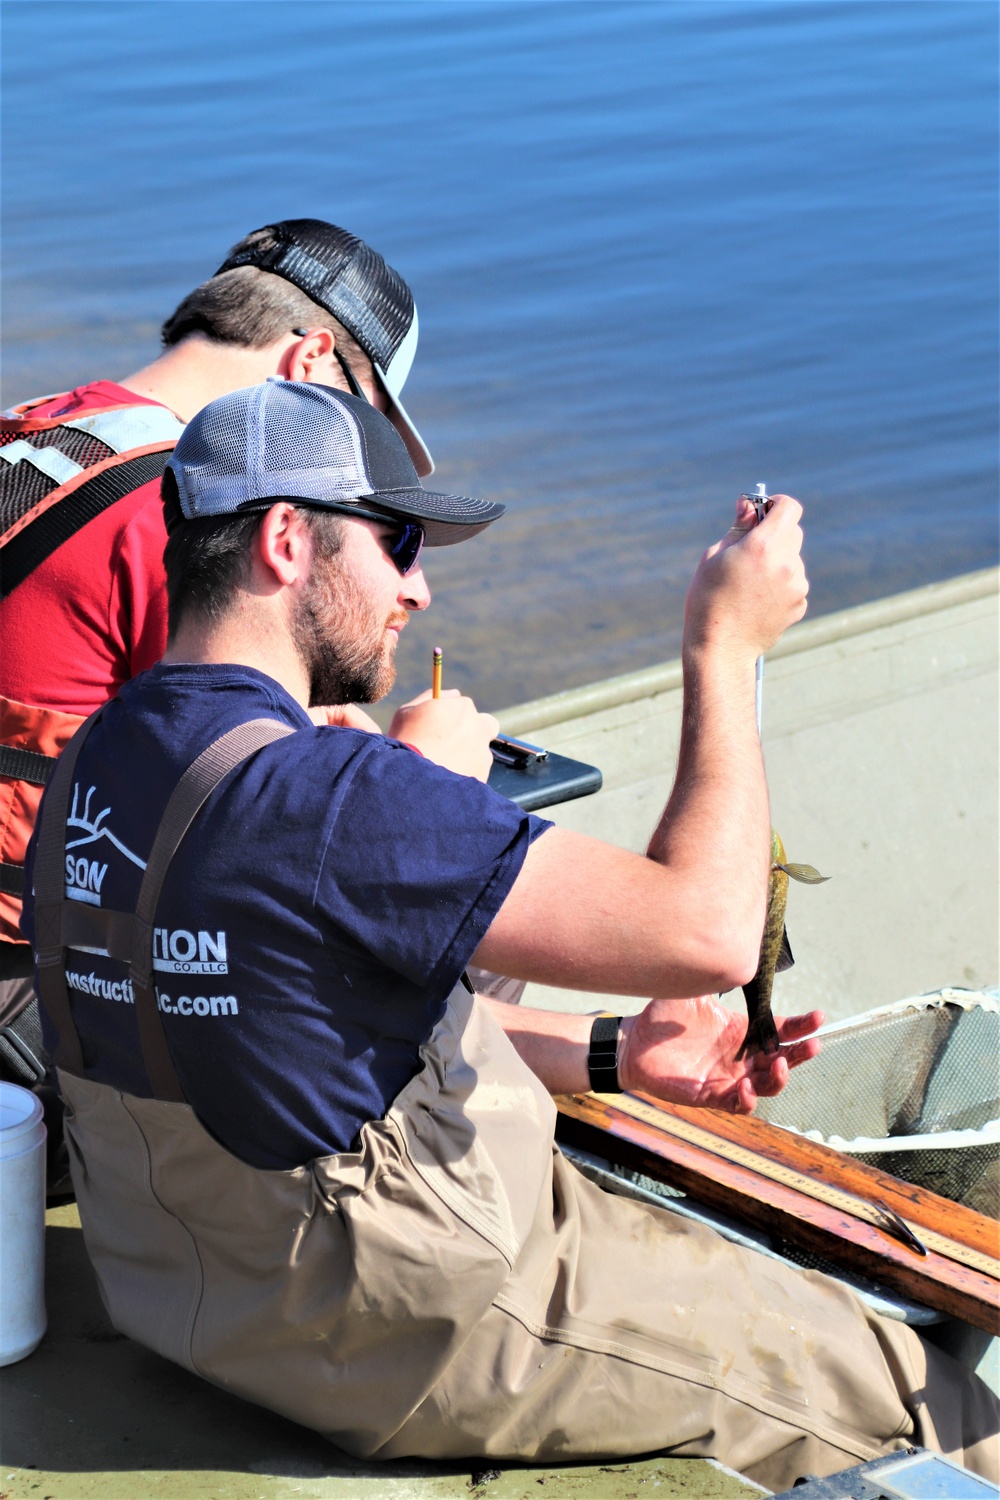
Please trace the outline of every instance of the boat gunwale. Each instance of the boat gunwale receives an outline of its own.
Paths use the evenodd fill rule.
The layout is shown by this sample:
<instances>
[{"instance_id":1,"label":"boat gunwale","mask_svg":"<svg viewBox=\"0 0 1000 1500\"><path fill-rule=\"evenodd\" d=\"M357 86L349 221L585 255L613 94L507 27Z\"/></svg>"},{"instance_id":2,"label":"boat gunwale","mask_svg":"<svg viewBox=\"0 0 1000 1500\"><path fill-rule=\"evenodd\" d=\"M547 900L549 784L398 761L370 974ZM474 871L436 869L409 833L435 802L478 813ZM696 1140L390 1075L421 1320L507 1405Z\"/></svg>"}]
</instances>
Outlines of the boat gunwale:
<instances>
[{"instance_id":1,"label":"boat gunwale","mask_svg":"<svg viewBox=\"0 0 1000 1500\"><path fill-rule=\"evenodd\" d=\"M776 660L930 614L945 611L996 594L1000 585L1000 568L994 566L822 616L792 627L768 655L768 660ZM683 675L679 658L500 710L497 715L502 732L516 734L549 727L681 688Z\"/></svg>"}]
</instances>

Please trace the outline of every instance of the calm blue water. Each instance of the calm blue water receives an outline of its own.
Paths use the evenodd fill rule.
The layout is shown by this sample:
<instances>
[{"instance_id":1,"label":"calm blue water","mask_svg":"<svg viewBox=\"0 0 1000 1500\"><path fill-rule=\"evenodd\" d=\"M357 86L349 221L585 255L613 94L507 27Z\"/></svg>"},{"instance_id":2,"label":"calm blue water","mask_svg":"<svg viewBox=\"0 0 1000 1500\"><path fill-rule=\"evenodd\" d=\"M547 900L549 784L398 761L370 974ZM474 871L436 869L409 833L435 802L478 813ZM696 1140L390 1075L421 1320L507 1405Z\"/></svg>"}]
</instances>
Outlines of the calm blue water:
<instances>
[{"instance_id":1,"label":"calm blue water","mask_svg":"<svg viewBox=\"0 0 1000 1500\"><path fill-rule=\"evenodd\" d=\"M423 338L405 398L437 458L440 485L507 500L511 513L486 539L432 556L435 609L403 638L401 691L426 685L432 641L446 645L446 677L492 707L644 665L676 653L685 582L703 546L726 527L735 494L762 479L806 502L814 610L826 611L996 560L997 10L991 3L537 3L164 0L157 3L15 1L4 6L4 403L94 377L123 375L153 355L159 321L246 230L282 216L324 216L370 239L413 285Z\"/></svg>"}]
</instances>

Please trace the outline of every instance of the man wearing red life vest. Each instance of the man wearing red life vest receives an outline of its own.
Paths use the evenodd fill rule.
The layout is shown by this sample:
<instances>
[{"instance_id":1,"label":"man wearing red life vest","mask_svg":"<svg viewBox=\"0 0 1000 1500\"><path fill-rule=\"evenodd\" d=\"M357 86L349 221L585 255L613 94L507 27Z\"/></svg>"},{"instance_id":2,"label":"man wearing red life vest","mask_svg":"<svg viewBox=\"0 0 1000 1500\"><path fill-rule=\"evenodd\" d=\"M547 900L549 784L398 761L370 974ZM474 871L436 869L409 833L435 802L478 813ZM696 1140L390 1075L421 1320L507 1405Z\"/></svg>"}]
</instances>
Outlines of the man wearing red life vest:
<instances>
[{"instance_id":1,"label":"man wearing red life vest","mask_svg":"<svg viewBox=\"0 0 1000 1500\"><path fill-rule=\"evenodd\" d=\"M159 477L184 424L212 399L273 376L331 386L360 396L390 416L421 477L433 471L433 461L398 398L416 349L418 320L407 283L365 242L322 220L300 219L269 225L242 239L213 277L186 297L162 328L163 352L155 361L119 382L102 380L15 407L0 419L0 791L0 1073L28 1085L41 1081L45 1068L31 978L31 951L19 929L24 855L45 781L59 753L84 718L162 656L166 641L166 603L162 557L165 540ZM472 705L450 701L443 715L469 714ZM410 723L406 737L417 742L420 728Z\"/></svg>"}]
</instances>

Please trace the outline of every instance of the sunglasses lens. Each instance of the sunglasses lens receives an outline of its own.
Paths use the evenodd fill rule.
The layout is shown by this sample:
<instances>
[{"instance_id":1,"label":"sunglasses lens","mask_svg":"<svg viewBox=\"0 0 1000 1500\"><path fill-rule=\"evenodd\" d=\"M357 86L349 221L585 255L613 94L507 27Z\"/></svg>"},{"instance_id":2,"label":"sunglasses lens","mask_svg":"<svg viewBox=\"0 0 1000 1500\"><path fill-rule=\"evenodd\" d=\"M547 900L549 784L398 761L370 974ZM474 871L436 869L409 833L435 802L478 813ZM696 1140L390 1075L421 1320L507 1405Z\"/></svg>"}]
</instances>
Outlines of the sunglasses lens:
<instances>
[{"instance_id":1,"label":"sunglasses lens","mask_svg":"<svg viewBox=\"0 0 1000 1500\"><path fill-rule=\"evenodd\" d=\"M408 523L403 525L391 548L391 555L401 575L405 576L416 566L424 541L424 532L420 526Z\"/></svg>"}]
</instances>

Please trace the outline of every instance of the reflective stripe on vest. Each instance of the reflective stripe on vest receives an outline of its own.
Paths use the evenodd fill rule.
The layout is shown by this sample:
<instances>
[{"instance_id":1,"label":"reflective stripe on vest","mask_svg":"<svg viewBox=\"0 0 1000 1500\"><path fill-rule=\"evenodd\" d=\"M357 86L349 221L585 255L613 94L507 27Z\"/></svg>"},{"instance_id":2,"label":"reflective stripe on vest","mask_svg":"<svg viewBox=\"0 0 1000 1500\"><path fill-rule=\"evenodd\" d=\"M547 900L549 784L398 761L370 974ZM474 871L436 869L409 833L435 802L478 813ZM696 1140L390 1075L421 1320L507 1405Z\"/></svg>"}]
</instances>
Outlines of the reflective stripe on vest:
<instances>
[{"instance_id":1,"label":"reflective stripe on vest","mask_svg":"<svg viewBox=\"0 0 1000 1500\"><path fill-rule=\"evenodd\" d=\"M49 397L11 409L0 418L0 599L7 597L41 564L87 523L129 493L160 476L184 425L166 407L150 404L120 404L74 417L41 418L31 415L36 406L57 398ZM63 746L82 721L82 717L0 699L0 941L23 942L18 923L24 878L23 861L45 779Z\"/></svg>"},{"instance_id":2,"label":"reflective stripe on vest","mask_svg":"<svg viewBox=\"0 0 1000 1500\"><path fill-rule=\"evenodd\" d=\"M0 417L0 548L7 548L16 536L34 524L39 517L81 486L89 469L107 473L121 464L154 453L164 453L173 448L184 426L168 409L154 404L114 406L73 418L34 418L31 405ZM77 526L64 530L63 541L96 513L95 507L83 505ZM105 505L129 491L117 485ZM154 476L152 468L145 478L137 477L132 489Z\"/></svg>"},{"instance_id":3,"label":"reflective stripe on vest","mask_svg":"<svg viewBox=\"0 0 1000 1500\"><path fill-rule=\"evenodd\" d=\"M128 404L90 411L79 417L59 417L37 418L30 414L37 404L47 404L56 397L41 398L41 403L31 403L5 411L0 419L0 430L14 434L65 428L87 434L102 442L115 453L153 443L175 443L183 430L184 425L168 408L155 404Z\"/></svg>"}]
</instances>

